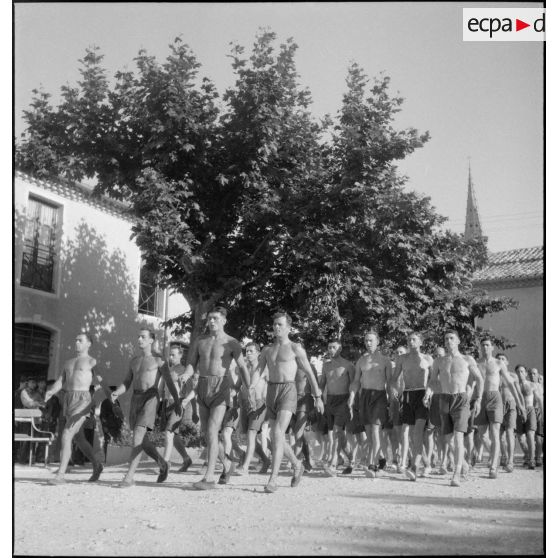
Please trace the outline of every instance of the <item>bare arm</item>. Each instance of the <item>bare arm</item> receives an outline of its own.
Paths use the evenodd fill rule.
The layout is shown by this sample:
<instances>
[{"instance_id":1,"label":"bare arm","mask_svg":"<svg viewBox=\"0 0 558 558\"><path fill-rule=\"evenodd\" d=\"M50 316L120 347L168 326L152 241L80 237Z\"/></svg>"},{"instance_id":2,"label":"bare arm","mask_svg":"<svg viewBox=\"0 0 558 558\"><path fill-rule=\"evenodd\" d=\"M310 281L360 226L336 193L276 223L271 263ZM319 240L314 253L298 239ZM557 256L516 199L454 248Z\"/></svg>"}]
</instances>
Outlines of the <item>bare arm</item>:
<instances>
[{"instance_id":1,"label":"bare arm","mask_svg":"<svg viewBox=\"0 0 558 558\"><path fill-rule=\"evenodd\" d=\"M360 365L360 358L355 365L354 374L354 378L350 386L350 393L348 402L349 406L352 406L354 402L355 396L360 387L360 380L362 372Z\"/></svg>"},{"instance_id":2,"label":"bare arm","mask_svg":"<svg viewBox=\"0 0 558 558\"><path fill-rule=\"evenodd\" d=\"M475 361L472 357L468 357L467 360L469 372L474 377L475 383L476 400L474 404L474 411L475 415L479 413L480 409L481 401L482 396L484 392L484 379Z\"/></svg>"},{"instance_id":3,"label":"bare arm","mask_svg":"<svg viewBox=\"0 0 558 558\"><path fill-rule=\"evenodd\" d=\"M64 367L61 374L58 377L50 389L45 392L45 403L49 400L51 396L59 392L62 388L66 373L66 367Z\"/></svg>"},{"instance_id":4,"label":"bare arm","mask_svg":"<svg viewBox=\"0 0 558 558\"><path fill-rule=\"evenodd\" d=\"M437 383L439 379L439 366L438 359L435 359L432 365L430 377L425 391L425 395L423 401L426 406L429 406L431 397L433 393L434 387Z\"/></svg>"},{"instance_id":5,"label":"bare arm","mask_svg":"<svg viewBox=\"0 0 558 558\"><path fill-rule=\"evenodd\" d=\"M128 372L124 379L122 384L111 393L111 398L113 402L121 395L127 391L132 383L133 379L133 370L130 364Z\"/></svg>"},{"instance_id":6,"label":"bare arm","mask_svg":"<svg viewBox=\"0 0 558 558\"><path fill-rule=\"evenodd\" d=\"M394 375L393 368L392 364L390 359L386 357L385 361L384 370L386 382L386 390L390 399L392 398L392 392L391 388L393 376Z\"/></svg>"},{"instance_id":7,"label":"bare arm","mask_svg":"<svg viewBox=\"0 0 558 558\"><path fill-rule=\"evenodd\" d=\"M293 347L297 363L300 369L304 371L311 385L312 394L314 398L319 398L322 394L320 387L319 387L315 376L309 361L305 350L301 346L297 344L293 344Z\"/></svg>"},{"instance_id":8,"label":"bare arm","mask_svg":"<svg viewBox=\"0 0 558 558\"><path fill-rule=\"evenodd\" d=\"M240 372L239 376L240 376L244 385L249 388L251 384L250 379L250 375L246 366L242 352L242 347L238 341L234 340L233 343L233 357L236 363L237 367ZM237 389L241 388L239 385Z\"/></svg>"},{"instance_id":9,"label":"bare arm","mask_svg":"<svg viewBox=\"0 0 558 558\"><path fill-rule=\"evenodd\" d=\"M190 376L196 373L196 368L198 363L199 357L199 344L197 338L193 343L192 349L189 351L185 373L186 375Z\"/></svg>"},{"instance_id":10,"label":"bare arm","mask_svg":"<svg viewBox=\"0 0 558 558\"><path fill-rule=\"evenodd\" d=\"M390 383L390 387L392 392L397 390L397 385L403 371L402 364L403 366L403 356L398 356L396 359L395 367L393 371L392 378Z\"/></svg>"},{"instance_id":11,"label":"bare arm","mask_svg":"<svg viewBox=\"0 0 558 558\"><path fill-rule=\"evenodd\" d=\"M500 370L502 380L510 390L516 402L516 404L522 411L525 415L524 399L519 397L519 390L517 390L514 379L507 370L506 366L502 363Z\"/></svg>"}]
</instances>

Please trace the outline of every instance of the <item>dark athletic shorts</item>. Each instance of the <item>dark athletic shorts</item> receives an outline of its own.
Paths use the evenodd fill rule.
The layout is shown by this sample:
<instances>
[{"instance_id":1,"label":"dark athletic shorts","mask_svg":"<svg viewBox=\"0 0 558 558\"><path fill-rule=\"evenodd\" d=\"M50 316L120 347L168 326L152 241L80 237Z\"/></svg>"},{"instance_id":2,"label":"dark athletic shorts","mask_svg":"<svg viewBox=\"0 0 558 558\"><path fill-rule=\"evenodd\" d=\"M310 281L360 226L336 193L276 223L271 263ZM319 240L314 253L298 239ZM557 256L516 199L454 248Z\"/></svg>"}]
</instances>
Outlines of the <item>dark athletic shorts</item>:
<instances>
[{"instance_id":1,"label":"dark athletic shorts","mask_svg":"<svg viewBox=\"0 0 558 558\"><path fill-rule=\"evenodd\" d=\"M468 421L470 413L468 398L465 392L454 394L440 394L440 414L442 422L441 431L442 435L452 434L452 431L466 433L468 429Z\"/></svg>"},{"instance_id":2,"label":"dark athletic shorts","mask_svg":"<svg viewBox=\"0 0 558 558\"><path fill-rule=\"evenodd\" d=\"M314 401L312 395L309 393L304 393L302 394L298 394L296 411L292 416L286 432L294 432L297 423L304 423L304 430L311 430L312 419L315 423L317 419L317 412L314 407Z\"/></svg>"},{"instance_id":3,"label":"dark athletic shorts","mask_svg":"<svg viewBox=\"0 0 558 558\"><path fill-rule=\"evenodd\" d=\"M535 412L537 423L536 434L540 436L544 436L544 422L542 413L540 408L539 407L535 407Z\"/></svg>"},{"instance_id":4,"label":"dark athletic shorts","mask_svg":"<svg viewBox=\"0 0 558 558\"><path fill-rule=\"evenodd\" d=\"M260 432L262 426L265 421L266 411L265 400L257 400L256 405L257 409L251 412L245 408L241 408L240 413L240 424L243 433L247 433L250 430L255 430L256 432Z\"/></svg>"},{"instance_id":5,"label":"dark athletic shorts","mask_svg":"<svg viewBox=\"0 0 558 558\"><path fill-rule=\"evenodd\" d=\"M475 425L484 425L496 423L501 424L503 421L503 404L501 394L499 390L484 392L481 401L481 407L479 413L475 419Z\"/></svg>"},{"instance_id":6,"label":"dark athletic shorts","mask_svg":"<svg viewBox=\"0 0 558 558\"><path fill-rule=\"evenodd\" d=\"M328 395L325 407L324 412L328 425L328 430L333 430L333 426L345 427L345 426L349 420L349 411L347 403L350 394L335 395Z\"/></svg>"},{"instance_id":7,"label":"dark athletic shorts","mask_svg":"<svg viewBox=\"0 0 558 558\"><path fill-rule=\"evenodd\" d=\"M365 431L364 425L360 419L360 415L359 408L360 410L359 394L356 394L353 404L353 417L346 425L346 432L352 434L358 434Z\"/></svg>"},{"instance_id":8,"label":"dark athletic shorts","mask_svg":"<svg viewBox=\"0 0 558 558\"><path fill-rule=\"evenodd\" d=\"M172 400L162 400L160 418L161 420L160 425L160 429L170 432L175 432L181 424L182 420L182 413L179 415L176 414Z\"/></svg>"},{"instance_id":9,"label":"dark athletic shorts","mask_svg":"<svg viewBox=\"0 0 558 558\"><path fill-rule=\"evenodd\" d=\"M230 393L230 381L228 376L200 376L196 390L199 407L209 411L212 407L225 406L229 403Z\"/></svg>"},{"instance_id":10,"label":"dark athletic shorts","mask_svg":"<svg viewBox=\"0 0 558 558\"><path fill-rule=\"evenodd\" d=\"M402 424L415 425L417 419L427 421L429 413L428 408L424 406L423 401L425 393L425 389L420 389L418 390L404 390L402 397L402 404L401 408L402 412Z\"/></svg>"},{"instance_id":11,"label":"dark athletic shorts","mask_svg":"<svg viewBox=\"0 0 558 558\"><path fill-rule=\"evenodd\" d=\"M502 428L505 430L509 428L513 428L515 430L517 422L517 415L516 402L514 398L503 400L503 413Z\"/></svg>"},{"instance_id":12,"label":"dark athletic shorts","mask_svg":"<svg viewBox=\"0 0 558 558\"><path fill-rule=\"evenodd\" d=\"M89 390L83 391L70 390L65 392L63 403L63 415L66 420L65 427L68 428L80 420L90 415L91 407L91 395Z\"/></svg>"},{"instance_id":13,"label":"dark athletic shorts","mask_svg":"<svg viewBox=\"0 0 558 558\"><path fill-rule=\"evenodd\" d=\"M266 411L265 420L276 420L278 413L282 410L286 410L295 413L297 409L297 392L295 382L284 382L278 383L268 382L268 387L266 399Z\"/></svg>"},{"instance_id":14,"label":"dark athletic shorts","mask_svg":"<svg viewBox=\"0 0 558 558\"><path fill-rule=\"evenodd\" d=\"M134 390L132 397L130 411L130 426L133 430L135 427L142 426L151 431L154 427L155 421L157 413L157 409L159 401L159 394L157 389L152 387L144 391L142 390Z\"/></svg>"},{"instance_id":15,"label":"dark athletic shorts","mask_svg":"<svg viewBox=\"0 0 558 558\"><path fill-rule=\"evenodd\" d=\"M527 414L526 420L518 414L517 416L516 429L516 433L519 435L526 434L528 430L537 431L537 420L535 410L533 406L526 408Z\"/></svg>"},{"instance_id":16,"label":"dark athletic shorts","mask_svg":"<svg viewBox=\"0 0 558 558\"><path fill-rule=\"evenodd\" d=\"M383 426L387 420L387 408L388 404L387 397L385 390L366 389L362 388L360 395L360 417L364 425L378 425Z\"/></svg>"},{"instance_id":17,"label":"dark athletic shorts","mask_svg":"<svg viewBox=\"0 0 558 558\"><path fill-rule=\"evenodd\" d=\"M240 418L240 408L236 405L231 407L227 407L223 420L221 429L228 428L226 427L236 430L238 426Z\"/></svg>"}]
</instances>

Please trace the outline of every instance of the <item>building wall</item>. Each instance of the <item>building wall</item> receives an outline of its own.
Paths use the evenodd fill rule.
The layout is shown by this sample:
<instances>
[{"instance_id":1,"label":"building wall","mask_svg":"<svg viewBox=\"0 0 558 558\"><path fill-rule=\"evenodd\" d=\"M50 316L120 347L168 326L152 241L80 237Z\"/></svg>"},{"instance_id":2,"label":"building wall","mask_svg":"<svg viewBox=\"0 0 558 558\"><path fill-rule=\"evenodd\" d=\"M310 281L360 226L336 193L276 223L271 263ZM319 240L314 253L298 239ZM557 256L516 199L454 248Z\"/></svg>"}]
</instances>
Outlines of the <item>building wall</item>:
<instances>
[{"instance_id":1,"label":"building wall","mask_svg":"<svg viewBox=\"0 0 558 558\"><path fill-rule=\"evenodd\" d=\"M478 323L483 327L492 329L495 334L504 336L518 345L512 349L506 351L511 367L521 363L529 367L535 367L544 374L543 367L544 352L543 345L544 334L543 329L543 284L535 286L508 288L484 287L488 292L490 296L498 297L503 296L510 297L519 302L518 308L495 314L489 315Z\"/></svg>"},{"instance_id":2,"label":"building wall","mask_svg":"<svg viewBox=\"0 0 558 558\"><path fill-rule=\"evenodd\" d=\"M139 324L147 324L159 330L162 340L161 319L137 313L139 278L141 257L139 249L131 238L131 223L116 212L93 206L42 187L38 182L17 174L15 182L15 323L33 323L51 330L54 334L48 378L57 377L65 360L74 356L74 340L77 333L86 330L95 334L96 340L90 354L97 359L100 370L110 383L120 383L126 372L129 360L135 352ZM49 293L20 286L23 240L26 209L30 194L60 206L59 221L60 230L57 263L55 273L55 293ZM188 310L188 305L182 296L176 294L168 296L168 318L175 316Z\"/></svg>"}]
</instances>

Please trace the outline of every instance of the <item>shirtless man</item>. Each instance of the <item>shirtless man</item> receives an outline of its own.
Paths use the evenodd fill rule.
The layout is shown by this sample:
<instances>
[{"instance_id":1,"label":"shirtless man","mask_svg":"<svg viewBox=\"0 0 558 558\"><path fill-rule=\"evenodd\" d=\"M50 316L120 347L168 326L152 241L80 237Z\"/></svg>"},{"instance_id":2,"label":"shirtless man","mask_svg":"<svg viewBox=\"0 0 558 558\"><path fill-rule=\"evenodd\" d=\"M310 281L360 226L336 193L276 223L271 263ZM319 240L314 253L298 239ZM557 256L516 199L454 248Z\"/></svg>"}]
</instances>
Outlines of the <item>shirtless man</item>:
<instances>
[{"instance_id":1,"label":"shirtless man","mask_svg":"<svg viewBox=\"0 0 558 558\"><path fill-rule=\"evenodd\" d=\"M423 441L425 428L429 415L429 410L423 403L429 371L433 363L432 356L419 352L422 345L422 336L416 332L411 332L407 338L409 352L397 358L393 377L391 383L392 397L397 397L397 385L402 375L404 386L402 401L402 463L405 468L407 461L407 455L409 447L409 427L414 425L412 439L413 463L410 469L404 469L405 475L412 481L416 480L418 467L422 458Z\"/></svg>"},{"instance_id":2,"label":"shirtless man","mask_svg":"<svg viewBox=\"0 0 558 558\"><path fill-rule=\"evenodd\" d=\"M535 386L535 390L539 392L540 399L535 399L535 412L537 420L537 428L535 434L535 465L538 467L542 466L543 436L544 438L544 408L539 405L539 400L543 401L544 388L542 378L540 374L536 368L531 368L528 373L528 378Z\"/></svg>"},{"instance_id":3,"label":"shirtless man","mask_svg":"<svg viewBox=\"0 0 558 558\"><path fill-rule=\"evenodd\" d=\"M141 352L141 356L136 356L131 359L128 372L122 384L110 394L113 403L133 385L133 394L131 402L129 422L133 433L133 446L128 470L124 478L118 486L123 489L135 485L133 478L143 451L159 464L160 472L157 483L164 482L168 476L169 464L159 454L155 446L147 437L148 431L154 428L159 397L159 382L163 377L174 402L174 410L177 415L181 415L181 405L178 392L174 383L168 366L164 365L159 355L153 353L153 344L155 340L155 334L150 329L142 328L139 332L137 344Z\"/></svg>"},{"instance_id":4,"label":"shirtless man","mask_svg":"<svg viewBox=\"0 0 558 558\"><path fill-rule=\"evenodd\" d=\"M100 375L95 370L96 360L90 356L88 352L92 343L91 336L87 333L81 333L76 336L75 345L77 356L66 361L61 374L45 394L45 402L64 387L65 392L62 415L65 420L61 443L60 465L55 477L48 484L57 485L66 483L64 478L72 451L72 441L75 437L78 446L93 465L93 472L88 482L97 482L103 469L102 463L95 458L93 448L86 439L83 430L83 426L86 419L90 414L92 400L89 388L94 380L102 384L107 396L110 391L103 381Z\"/></svg>"},{"instance_id":5,"label":"shirtless man","mask_svg":"<svg viewBox=\"0 0 558 558\"><path fill-rule=\"evenodd\" d=\"M295 469L291 483L292 488L298 486L304 471L303 463L297 459L291 447L285 443L285 434L293 413L296 411L297 397L295 378L298 368L304 369L310 383L315 405L318 411L323 413L324 409L320 390L305 351L300 344L292 342L289 338L292 321L290 316L284 312L278 312L273 317L273 328L275 339L273 343L265 348L260 354L258 366L252 378L251 385L255 386L267 365L269 380L266 401L266 417L270 422L272 442L272 468L271 475L264 491L268 493L274 493L277 489L277 478L284 453Z\"/></svg>"},{"instance_id":6,"label":"shirtless man","mask_svg":"<svg viewBox=\"0 0 558 558\"><path fill-rule=\"evenodd\" d=\"M512 393L517 406L524 413L522 403L517 393L516 387L512 377L508 373L507 368L503 362L493 357L493 345L490 338L485 337L480 342L481 357L477 362L478 367L484 379L484 389L482 396L480 411L477 415L475 423L479 426L479 446L488 427L491 443L489 463L489 478L493 479L497 478L497 472L500 456L500 426L503 421L503 403L500 391L502 381ZM477 447L478 454L481 447Z\"/></svg>"},{"instance_id":7,"label":"shirtless man","mask_svg":"<svg viewBox=\"0 0 558 558\"><path fill-rule=\"evenodd\" d=\"M241 409L240 416L241 428L247 437L247 446L244 460L240 467L234 473L240 476L249 474L249 467L255 451L262 460L262 468L259 473L266 473L270 466L271 462L262 446L257 440L257 434L260 432L265 445L267 448L267 428L263 428L265 424L265 413L266 411L265 402L267 391L267 380L264 374L253 387L253 395L255 399L256 410L251 410L250 403L250 396L248 388L243 385L240 391L240 405ZM257 344L253 342L249 342L245 348L245 355L246 365L252 379L257 367L260 352Z\"/></svg>"},{"instance_id":8,"label":"shirtless man","mask_svg":"<svg viewBox=\"0 0 558 558\"><path fill-rule=\"evenodd\" d=\"M380 430L387 420L388 406L388 398L386 392L390 384L392 372L392 365L390 359L378 351L379 338L376 331L372 330L365 333L364 342L367 351L356 363L354 380L350 391L349 406L352 406L356 393L360 388L360 417L365 426L369 446L368 455L368 467L364 469L366 476L376 478L379 469L376 461L380 448Z\"/></svg>"},{"instance_id":9,"label":"shirtless man","mask_svg":"<svg viewBox=\"0 0 558 558\"><path fill-rule=\"evenodd\" d=\"M219 434L230 398L230 376L228 372L234 359L244 385L249 386L250 382L250 376L245 364L240 343L231 336L224 332L227 310L219 305L209 312L207 318L209 333L195 340L189 355L186 374L195 373L199 378L197 385L197 393L202 432L206 434L208 453L208 464L204 477L192 485L199 490L207 490L214 489L216 485L214 478L216 462L219 456L224 468L221 484L226 484L232 471L232 463L225 453L223 445L219 438Z\"/></svg>"},{"instance_id":10,"label":"shirtless man","mask_svg":"<svg viewBox=\"0 0 558 558\"><path fill-rule=\"evenodd\" d=\"M350 386L354 380L355 369L352 363L340 356L342 345L339 339L329 341L327 351L329 358L323 365L320 386L322 392L327 389L327 397L325 407L325 413L329 428L333 430L333 435L336 442L333 449L331 462L324 464L324 470L327 476L335 476L336 474L338 448L346 454L349 460L349 468L355 464L351 463L352 451L348 445L344 430L346 425L350 421L352 410L349 404Z\"/></svg>"},{"instance_id":11,"label":"shirtless man","mask_svg":"<svg viewBox=\"0 0 558 558\"><path fill-rule=\"evenodd\" d=\"M177 472L187 472L188 468L192 465L192 459L188 454L183 441L178 431L180 425L182 421L182 416L186 411L186 409L191 409L190 401L194 398L193 390L185 390L188 381L192 377L185 374L185 367L180 363L184 352L181 346L172 346L169 352L168 368L175 387L180 396L181 414L176 414L175 407L175 402L168 388L164 385L164 415L165 447L163 457L164 461L170 463L170 459L173 447L177 450L183 460L183 464ZM183 395L188 392L187 396Z\"/></svg>"},{"instance_id":12,"label":"shirtless man","mask_svg":"<svg viewBox=\"0 0 558 558\"><path fill-rule=\"evenodd\" d=\"M468 474L467 464L464 468L464 449L463 438L468 429L469 407L469 399L466 392L468 379L471 374L476 382L475 388L477 395L484 392L484 381L473 358L459 353L460 338L455 330L447 330L444 337L446 356L435 358L432 368L432 376L427 386L423 402L426 407L430 405L434 387L439 380L441 395L440 400L441 434L447 436L454 434L454 444L455 466L451 486L460 486L460 473ZM476 413L480 407L480 400L478 396L474 409Z\"/></svg>"},{"instance_id":13,"label":"shirtless man","mask_svg":"<svg viewBox=\"0 0 558 558\"><path fill-rule=\"evenodd\" d=\"M524 464L531 469L535 469L535 434L537 427L537 421L535 407L535 403L543 408L541 385L529 381L525 365L517 365L515 369L518 376L520 389L525 402L525 414L517 419L516 431L521 445L525 455L525 460ZM523 438L525 436L528 441L526 446Z\"/></svg>"}]
</instances>

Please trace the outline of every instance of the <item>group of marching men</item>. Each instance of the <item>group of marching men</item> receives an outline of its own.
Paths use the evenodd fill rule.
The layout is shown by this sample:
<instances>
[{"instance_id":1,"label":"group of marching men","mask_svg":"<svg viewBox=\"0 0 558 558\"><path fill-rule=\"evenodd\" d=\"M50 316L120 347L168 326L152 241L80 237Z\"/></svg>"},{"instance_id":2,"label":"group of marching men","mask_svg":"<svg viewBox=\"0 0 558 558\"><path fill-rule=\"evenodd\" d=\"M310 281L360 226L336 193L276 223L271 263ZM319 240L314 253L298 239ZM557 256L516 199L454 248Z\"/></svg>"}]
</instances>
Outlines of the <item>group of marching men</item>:
<instances>
[{"instance_id":1,"label":"group of marching men","mask_svg":"<svg viewBox=\"0 0 558 558\"><path fill-rule=\"evenodd\" d=\"M91 409L90 384L98 383L112 403L131 388L130 427L134 433L129 468L118 486L124 488L134 486L134 474L144 451L159 464L158 483L167 480L173 445L184 459L179 472L187 471L192 461L177 430L195 398L207 447L202 478L191 485L198 490L212 490L219 484L229 484L232 475L247 475L255 453L260 457L262 474L271 470L264 492L276 493L283 456L290 462L292 488L298 486L305 471L314 469L313 459L322 461L323 475L333 477L342 463L341 475L361 474L375 480L383 470L394 468L410 480L433 474L446 475L451 472L451 486L459 486L482 456L484 446L489 447L488 478L497 478L499 466L512 473L516 433L525 455L524 465L532 469L541 464L544 425L542 379L537 370L518 365L513 373L504 354L493 355L493 343L488 337L481 340L479 361L459 352L459 334L449 329L434 358L421 352L422 336L415 331L407 336L407 347L398 347L394 362L379 351L379 333L369 329L364 336L365 353L353 364L341 356L342 346L339 338L329 341L321 376L317 375L302 345L290 340L291 317L283 311L273 315L273 342L262 350L252 341L244 347L224 331L227 311L219 306L207 313L207 333L194 341L184 367L182 347L172 346L166 363L154 350L155 333L148 329L140 329L137 345L141 354L131 359L129 369L121 385L111 391L95 367L97 361L89 355L92 339L86 332L76 336L76 356L65 363L63 371L45 395L45 401L64 388L63 414L66 419L61 442L60 467L49 484L63 484L74 440L94 466L89 482L98 481L104 466L83 435L83 424ZM147 434L154 428L163 394L162 427L165 431L165 449L162 456ZM246 449L239 447L238 431L246 435ZM312 456L312 444L319 440L320 456ZM222 462L222 470L216 481L216 461Z\"/></svg>"}]
</instances>

